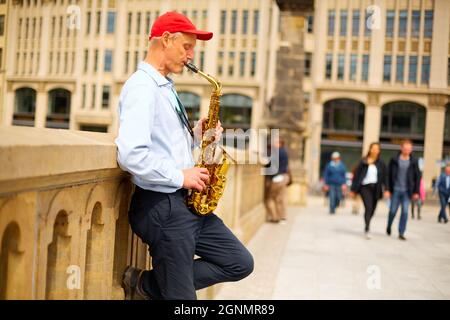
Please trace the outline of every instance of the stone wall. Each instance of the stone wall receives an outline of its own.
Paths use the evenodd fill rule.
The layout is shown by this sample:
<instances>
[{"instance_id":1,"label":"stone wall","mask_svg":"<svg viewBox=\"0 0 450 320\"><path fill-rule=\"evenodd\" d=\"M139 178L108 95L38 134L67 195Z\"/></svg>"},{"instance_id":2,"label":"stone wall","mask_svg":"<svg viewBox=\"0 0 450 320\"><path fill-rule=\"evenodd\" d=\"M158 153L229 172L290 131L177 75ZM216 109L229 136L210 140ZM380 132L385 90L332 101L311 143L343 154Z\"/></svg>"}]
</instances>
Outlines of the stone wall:
<instances>
[{"instance_id":1,"label":"stone wall","mask_svg":"<svg viewBox=\"0 0 450 320\"><path fill-rule=\"evenodd\" d=\"M114 137L108 134L85 132L17 127L0 127L0 299L124 299L124 294L120 284L122 273L127 265L150 269L151 260L146 246L130 231L127 214L133 187L128 175L117 167ZM238 165L230 168L226 190L217 211L227 225L246 243L264 221L265 212L262 203L263 176L257 174L258 165ZM199 299L213 298L218 286L199 291ZM252 188L243 188L245 178Z\"/></svg>"}]
</instances>

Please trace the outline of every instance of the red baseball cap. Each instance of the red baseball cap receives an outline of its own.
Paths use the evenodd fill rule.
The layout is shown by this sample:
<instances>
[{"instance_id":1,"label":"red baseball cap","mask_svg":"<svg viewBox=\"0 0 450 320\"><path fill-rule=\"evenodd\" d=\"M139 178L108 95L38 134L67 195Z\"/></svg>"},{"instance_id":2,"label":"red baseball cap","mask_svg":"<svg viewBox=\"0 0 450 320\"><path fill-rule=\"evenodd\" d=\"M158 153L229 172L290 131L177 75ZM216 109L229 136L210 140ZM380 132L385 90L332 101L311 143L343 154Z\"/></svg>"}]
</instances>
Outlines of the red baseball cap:
<instances>
[{"instance_id":1,"label":"red baseball cap","mask_svg":"<svg viewBox=\"0 0 450 320\"><path fill-rule=\"evenodd\" d=\"M153 24L151 31L150 38L156 37L160 37L166 31L173 33L177 32L181 32L191 34L195 34L199 40L209 40L213 37L213 33L206 31L198 30L192 22L185 16L179 13L172 11L173 12L168 12L158 17Z\"/></svg>"}]
</instances>

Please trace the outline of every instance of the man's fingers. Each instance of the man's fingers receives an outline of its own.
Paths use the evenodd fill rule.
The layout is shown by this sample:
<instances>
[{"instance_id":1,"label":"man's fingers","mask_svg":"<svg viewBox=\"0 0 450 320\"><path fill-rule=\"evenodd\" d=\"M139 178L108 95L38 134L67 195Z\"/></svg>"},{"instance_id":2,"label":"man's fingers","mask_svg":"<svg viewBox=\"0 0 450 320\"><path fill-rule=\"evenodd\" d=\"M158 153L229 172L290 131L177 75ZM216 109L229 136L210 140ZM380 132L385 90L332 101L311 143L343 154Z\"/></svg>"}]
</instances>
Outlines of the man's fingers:
<instances>
[{"instance_id":1,"label":"man's fingers","mask_svg":"<svg viewBox=\"0 0 450 320\"><path fill-rule=\"evenodd\" d=\"M203 174L207 174L208 175L209 174L208 169L204 168L198 168L199 172Z\"/></svg>"}]
</instances>

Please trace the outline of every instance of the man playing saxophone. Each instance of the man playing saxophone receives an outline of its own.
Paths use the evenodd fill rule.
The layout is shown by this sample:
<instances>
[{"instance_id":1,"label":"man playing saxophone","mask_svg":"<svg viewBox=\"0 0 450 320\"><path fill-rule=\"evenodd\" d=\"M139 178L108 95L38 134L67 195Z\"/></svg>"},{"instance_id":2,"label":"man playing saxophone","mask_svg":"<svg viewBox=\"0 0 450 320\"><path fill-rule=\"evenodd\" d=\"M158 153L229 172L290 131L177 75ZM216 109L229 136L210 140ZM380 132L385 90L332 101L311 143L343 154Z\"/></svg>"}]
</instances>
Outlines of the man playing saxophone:
<instances>
[{"instance_id":1,"label":"man playing saxophone","mask_svg":"<svg viewBox=\"0 0 450 320\"><path fill-rule=\"evenodd\" d=\"M196 299L196 291L220 282L237 281L249 275L253 269L253 259L250 253L214 213L203 216L193 214L186 206L185 198L189 189L201 191L208 183L208 169L195 167L192 152L195 140L201 141L202 124L206 119L199 121L193 131L189 126L184 108L168 75L172 73L179 74L194 55L194 49L197 40L210 40L213 33L198 30L187 17L175 12L169 12L157 18L151 29L149 50L145 59L139 64L138 69L126 82L120 94L119 107L119 133L115 142L118 148L118 163L122 169L129 172L136 187L130 204L129 219L132 230L148 245L152 259L152 270L144 270L128 267L123 276L123 285L127 299ZM220 137L223 130L219 123L216 129L216 140ZM194 254L201 258L194 260Z\"/></svg>"}]
</instances>

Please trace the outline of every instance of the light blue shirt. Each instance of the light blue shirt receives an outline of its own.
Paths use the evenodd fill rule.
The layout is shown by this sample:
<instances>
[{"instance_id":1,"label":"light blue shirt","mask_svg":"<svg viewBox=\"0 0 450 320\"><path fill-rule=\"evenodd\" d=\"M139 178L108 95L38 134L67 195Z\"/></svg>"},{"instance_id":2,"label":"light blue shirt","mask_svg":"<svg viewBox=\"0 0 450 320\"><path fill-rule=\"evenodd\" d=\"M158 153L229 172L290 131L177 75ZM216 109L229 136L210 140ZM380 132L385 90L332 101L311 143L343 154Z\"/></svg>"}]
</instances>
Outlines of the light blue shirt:
<instances>
[{"instance_id":1,"label":"light blue shirt","mask_svg":"<svg viewBox=\"0 0 450 320\"><path fill-rule=\"evenodd\" d=\"M115 142L118 148L118 164L122 169L131 173L133 183L144 189L167 193L174 192L182 187L184 179L182 170L195 166L192 153L193 141L188 131L182 123L175 109L178 105L175 95L175 90L171 79L162 75L152 66L145 62L140 62L137 71L127 80L122 89L119 100L119 131Z\"/></svg>"}]
</instances>

